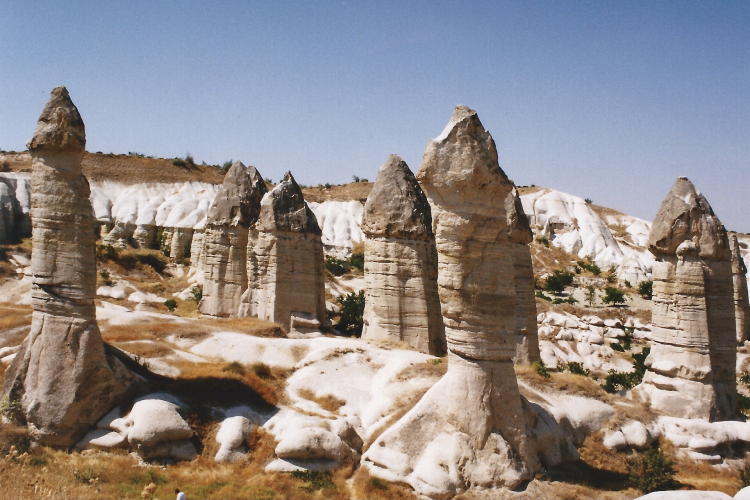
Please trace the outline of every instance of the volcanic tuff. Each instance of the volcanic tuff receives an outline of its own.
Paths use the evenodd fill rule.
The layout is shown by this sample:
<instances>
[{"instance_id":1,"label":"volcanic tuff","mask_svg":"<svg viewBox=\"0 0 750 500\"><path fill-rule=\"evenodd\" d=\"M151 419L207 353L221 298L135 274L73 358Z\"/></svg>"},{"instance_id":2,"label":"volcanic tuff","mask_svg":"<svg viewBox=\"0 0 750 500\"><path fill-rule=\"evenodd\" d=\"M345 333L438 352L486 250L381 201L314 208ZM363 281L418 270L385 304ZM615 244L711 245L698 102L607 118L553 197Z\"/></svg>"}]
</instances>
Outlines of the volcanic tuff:
<instances>
[{"instance_id":1,"label":"volcanic tuff","mask_svg":"<svg viewBox=\"0 0 750 500\"><path fill-rule=\"evenodd\" d=\"M320 326L327 323L325 304L325 282L323 248L320 229L313 213L305 202L300 189L289 171L283 181L263 197L257 227L257 234L250 238L253 242L252 251L248 251L248 289L242 298L242 314L255 316L279 323L287 332L310 333L318 330Z\"/></svg>"},{"instance_id":2,"label":"volcanic tuff","mask_svg":"<svg viewBox=\"0 0 750 500\"><path fill-rule=\"evenodd\" d=\"M242 296L248 287L247 264L248 239L249 231L257 221L260 211L261 200L267 189L264 180L253 166L247 167L240 162L235 162L228 171L224 181L208 213L203 239L204 276L203 297L200 307L202 313L215 316L238 316Z\"/></svg>"},{"instance_id":3,"label":"volcanic tuff","mask_svg":"<svg viewBox=\"0 0 750 500\"><path fill-rule=\"evenodd\" d=\"M748 340L748 333L750 333L750 305L748 296L747 270L736 235L731 235L730 240L730 244L732 255L732 268L735 309L736 333L738 343L741 344Z\"/></svg>"},{"instance_id":4,"label":"volcanic tuff","mask_svg":"<svg viewBox=\"0 0 750 500\"><path fill-rule=\"evenodd\" d=\"M672 416L716 420L734 419L739 413L735 378L736 342L735 303L733 289L731 252L726 231L706 200L687 178L679 177L662 204L653 223L649 239L649 249L657 259L653 269L652 349L646 363L648 369L637 392L650 401L652 408Z\"/></svg>"},{"instance_id":5,"label":"volcanic tuff","mask_svg":"<svg viewBox=\"0 0 750 500\"><path fill-rule=\"evenodd\" d=\"M106 353L96 321L94 300L96 280L95 241L88 183L80 171L86 141L84 124L66 89L57 86L43 111L33 137L28 146L33 159L31 213L33 229L32 280L32 305L34 310L31 331L5 375L4 397L21 402L21 420L27 422L35 439L44 444L70 446L118 402L135 382L135 377L114 357Z\"/></svg>"},{"instance_id":6,"label":"volcanic tuff","mask_svg":"<svg viewBox=\"0 0 750 500\"><path fill-rule=\"evenodd\" d=\"M507 216L508 237L510 244L516 295L516 348L515 363L529 364L540 360L534 279L531 254L528 245L533 238L528 219L525 214L517 189L513 188L506 198L505 205Z\"/></svg>"},{"instance_id":7,"label":"volcanic tuff","mask_svg":"<svg viewBox=\"0 0 750 500\"><path fill-rule=\"evenodd\" d=\"M448 348L448 373L423 396L418 404L374 443L364 456L373 474L410 483L418 493L444 496L467 488L514 487L532 476L538 466L535 447L528 437L522 399L519 394L512 359L516 354L516 294L505 203L514 186L499 167L494 141L482 125L474 111L458 105L448 126L440 137L428 143L417 177L430 201L439 262L438 286ZM548 448L556 447L551 439Z\"/></svg>"},{"instance_id":8,"label":"volcanic tuff","mask_svg":"<svg viewBox=\"0 0 750 500\"><path fill-rule=\"evenodd\" d=\"M392 155L381 167L374 185L365 205L362 229L367 238L365 244L365 280L367 284L364 317L363 338L402 341L423 352L438 355L445 354L444 330L437 287L437 257L429 203L413 174L404 161L396 155Z\"/></svg>"}]
</instances>

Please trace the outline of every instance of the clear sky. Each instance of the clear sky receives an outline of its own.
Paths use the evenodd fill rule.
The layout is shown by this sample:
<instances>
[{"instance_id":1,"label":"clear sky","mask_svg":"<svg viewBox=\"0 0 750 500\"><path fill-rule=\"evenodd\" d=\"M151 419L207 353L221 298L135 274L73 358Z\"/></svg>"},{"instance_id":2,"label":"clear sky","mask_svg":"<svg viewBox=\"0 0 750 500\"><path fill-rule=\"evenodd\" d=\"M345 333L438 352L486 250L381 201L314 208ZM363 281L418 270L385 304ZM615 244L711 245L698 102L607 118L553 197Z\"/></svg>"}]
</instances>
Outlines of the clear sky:
<instances>
[{"instance_id":1,"label":"clear sky","mask_svg":"<svg viewBox=\"0 0 750 500\"><path fill-rule=\"evenodd\" d=\"M196 160L216 165L232 159L255 165L264 176L277 180L289 169L301 184L344 183L355 175L372 179L389 154L397 153L416 171L428 140L440 134L458 103L474 108L497 143L501 166L518 185L550 186L651 221L677 175L687 175L703 192L729 230L750 232L750 1L605 1L429 2L425 1L253 2L130 1L50 2L0 0L0 149L23 150L53 86L66 85L86 122L87 150L172 157L192 153Z\"/></svg>"}]
</instances>

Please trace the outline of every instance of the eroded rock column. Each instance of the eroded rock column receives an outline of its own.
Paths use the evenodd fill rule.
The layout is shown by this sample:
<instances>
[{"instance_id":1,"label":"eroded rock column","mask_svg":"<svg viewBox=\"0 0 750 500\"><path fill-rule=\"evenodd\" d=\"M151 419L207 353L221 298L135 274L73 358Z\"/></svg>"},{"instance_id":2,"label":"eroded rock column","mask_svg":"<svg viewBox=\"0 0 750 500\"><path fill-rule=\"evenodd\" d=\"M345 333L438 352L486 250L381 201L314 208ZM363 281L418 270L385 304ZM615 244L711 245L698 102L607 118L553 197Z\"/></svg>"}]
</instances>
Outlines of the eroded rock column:
<instances>
[{"instance_id":1,"label":"eroded rock column","mask_svg":"<svg viewBox=\"0 0 750 500\"><path fill-rule=\"evenodd\" d=\"M20 401L21 419L26 421L34 438L45 445L71 446L125 395L136 379L117 359L106 354L96 320L94 303L96 278L95 239L89 185L81 170L85 144L84 124L65 87L56 87L41 115L33 138L27 145L33 159L31 213L33 230L32 243L32 305L34 309L31 330L5 375L4 397Z\"/></svg>"},{"instance_id":2,"label":"eroded rock column","mask_svg":"<svg viewBox=\"0 0 750 500\"><path fill-rule=\"evenodd\" d=\"M470 488L513 487L530 478L538 467L535 450L527 437L525 419L512 360L516 353L516 293L512 255L505 203L514 186L499 167L495 144L473 110L458 105L450 122L440 137L429 142L417 176L430 202L438 254L438 286L448 348L448 371L405 416L372 444L364 456L373 474L392 480L407 482L419 493L439 497Z\"/></svg>"},{"instance_id":3,"label":"eroded rock column","mask_svg":"<svg viewBox=\"0 0 750 500\"><path fill-rule=\"evenodd\" d=\"M732 255L732 268L735 309L736 332L738 344L742 344L748 339L748 335L750 328L750 305L748 296L747 275L747 270L736 235L730 235L730 243Z\"/></svg>"},{"instance_id":4,"label":"eroded rock column","mask_svg":"<svg viewBox=\"0 0 750 500\"><path fill-rule=\"evenodd\" d=\"M367 238L365 242L365 280L367 284L362 338L401 341L423 352L440 356L445 354L445 337L437 285L437 257L429 203L413 174L404 161L396 155L392 155L381 168L365 205L362 228Z\"/></svg>"},{"instance_id":5,"label":"eroded rock column","mask_svg":"<svg viewBox=\"0 0 750 500\"><path fill-rule=\"evenodd\" d=\"M246 266L249 229L257 222L260 211L260 202L267 189L263 179L254 167L247 167L238 161L231 166L226 175L223 183L208 213L204 234L203 249L205 254L203 296L200 307L201 312L208 315L224 317L238 316L242 295L247 290L248 282Z\"/></svg>"},{"instance_id":6,"label":"eroded rock column","mask_svg":"<svg viewBox=\"0 0 750 500\"><path fill-rule=\"evenodd\" d=\"M656 258L653 270L652 348L646 363L648 369L636 392L649 401L653 409L671 416L715 420L733 419L739 414L735 379L736 343L735 303L733 289L731 252L726 231L706 200L687 178L680 177L662 203L653 223L649 238L649 249Z\"/></svg>"},{"instance_id":7,"label":"eroded rock column","mask_svg":"<svg viewBox=\"0 0 750 500\"><path fill-rule=\"evenodd\" d=\"M307 334L317 332L322 325L326 324L324 259L320 228L314 215L305 202L301 190L288 171L283 181L263 197L258 222L252 236L254 243L253 250L248 257L248 268L251 273L248 279L247 299L242 301L247 304L246 310L249 315L281 324L286 332L294 334Z\"/></svg>"},{"instance_id":8,"label":"eroded rock column","mask_svg":"<svg viewBox=\"0 0 750 500\"><path fill-rule=\"evenodd\" d=\"M534 239L517 190L514 186L506 199L506 208L508 230L513 268L516 297L516 348L515 363L530 364L541 359L539 350L536 305L532 260L529 245Z\"/></svg>"}]
</instances>

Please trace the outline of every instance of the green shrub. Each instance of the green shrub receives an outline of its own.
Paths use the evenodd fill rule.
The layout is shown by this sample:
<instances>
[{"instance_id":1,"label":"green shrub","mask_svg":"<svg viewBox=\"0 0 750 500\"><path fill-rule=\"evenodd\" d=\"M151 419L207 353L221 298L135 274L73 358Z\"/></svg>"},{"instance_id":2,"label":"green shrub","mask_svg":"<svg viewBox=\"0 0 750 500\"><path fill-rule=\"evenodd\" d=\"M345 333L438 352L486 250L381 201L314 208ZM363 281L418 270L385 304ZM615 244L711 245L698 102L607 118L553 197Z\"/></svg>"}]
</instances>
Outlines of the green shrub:
<instances>
[{"instance_id":1,"label":"green shrub","mask_svg":"<svg viewBox=\"0 0 750 500\"><path fill-rule=\"evenodd\" d=\"M593 202L593 200L589 198L586 198L584 201L588 204L592 204Z\"/></svg>"},{"instance_id":2,"label":"green shrub","mask_svg":"<svg viewBox=\"0 0 750 500\"><path fill-rule=\"evenodd\" d=\"M604 304L611 304L616 306L625 302L624 292L616 288L612 287L605 287L605 295L602 300Z\"/></svg>"},{"instance_id":3,"label":"green shrub","mask_svg":"<svg viewBox=\"0 0 750 500\"><path fill-rule=\"evenodd\" d=\"M331 188L331 184L327 182L324 185L325 189L329 189Z\"/></svg>"},{"instance_id":4,"label":"green shrub","mask_svg":"<svg viewBox=\"0 0 750 500\"><path fill-rule=\"evenodd\" d=\"M572 285L574 280L574 275L572 272L565 270L556 270L545 278L545 290L549 292L557 295L563 292L566 286Z\"/></svg>"},{"instance_id":5,"label":"green shrub","mask_svg":"<svg viewBox=\"0 0 750 500\"><path fill-rule=\"evenodd\" d=\"M567 369L572 373L577 375L588 376L590 375L590 370L584 368L582 363L576 362L567 362Z\"/></svg>"},{"instance_id":6,"label":"green shrub","mask_svg":"<svg viewBox=\"0 0 750 500\"><path fill-rule=\"evenodd\" d=\"M272 378L272 374L271 369L267 364L259 362L260 363L254 363L251 367L256 376L260 377L265 379Z\"/></svg>"},{"instance_id":7,"label":"green shrub","mask_svg":"<svg viewBox=\"0 0 750 500\"><path fill-rule=\"evenodd\" d=\"M177 306L175 299L167 299L164 303L164 304L167 309L167 310L171 312L175 310Z\"/></svg>"},{"instance_id":8,"label":"green shrub","mask_svg":"<svg viewBox=\"0 0 750 500\"><path fill-rule=\"evenodd\" d=\"M644 299L651 300L653 293L653 281L643 281L638 286L638 292Z\"/></svg>"},{"instance_id":9,"label":"green shrub","mask_svg":"<svg viewBox=\"0 0 750 500\"><path fill-rule=\"evenodd\" d=\"M677 486L675 479L676 472L674 468L674 462L657 446L646 451L629 462L629 479L632 485L641 490L647 493L664 490L673 489Z\"/></svg>"},{"instance_id":10,"label":"green shrub","mask_svg":"<svg viewBox=\"0 0 750 500\"><path fill-rule=\"evenodd\" d=\"M180 158L174 158L172 162L173 164L174 165L180 167L185 167L186 165L186 161Z\"/></svg>"},{"instance_id":11,"label":"green shrub","mask_svg":"<svg viewBox=\"0 0 750 500\"><path fill-rule=\"evenodd\" d=\"M746 387L750 388L750 373L747 372L749 371L744 371L740 377L740 382L746 386Z\"/></svg>"},{"instance_id":12,"label":"green shrub","mask_svg":"<svg viewBox=\"0 0 750 500\"><path fill-rule=\"evenodd\" d=\"M632 354L633 364L633 372L621 372L611 369L605 379L605 383L601 387L606 391L610 393L614 393L621 389L631 389L641 383L646 370L645 360L650 352L650 347L644 347L640 353Z\"/></svg>"},{"instance_id":13,"label":"green shrub","mask_svg":"<svg viewBox=\"0 0 750 500\"><path fill-rule=\"evenodd\" d=\"M222 372L229 372L234 373L240 375L245 375L245 371L243 367L240 363L236 362L232 362L222 367Z\"/></svg>"},{"instance_id":14,"label":"green shrub","mask_svg":"<svg viewBox=\"0 0 750 500\"><path fill-rule=\"evenodd\" d=\"M99 276L104 280L108 282L110 277L110 274L108 270L106 269L101 269L99 272Z\"/></svg>"},{"instance_id":15,"label":"green shrub","mask_svg":"<svg viewBox=\"0 0 750 500\"><path fill-rule=\"evenodd\" d=\"M628 287L628 289L632 288L632 285L629 280L625 280L624 283L627 289Z\"/></svg>"},{"instance_id":16,"label":"green shrub","mask_svg":"<svg viewBox=\"0 0 750 500\"><path fill-rule=\"evenodd\" d=\"M185 159L185 164L190 168L196 167L195 166L195 164L193 156L189 153L187 153Z\"/></svg>"},{"instance_id":17,"label":"green shrub","mask_svg":"<svg viewBox=\"0 0 750 500\"><path fill-rule=\"evenodd\" d=\"M223 163L221 169L225 171L229 169L232 166L233 162L231 159Z\"/></svg>"},{"instance_id":18,"label":"green shrub","mask_svg":"<svg viewBox=\"0 0 750 500\"><path fill-rule=\"evenodd\" d=\"M364 253L353 253L350 258L350 263L351 267L358 269L362 272L364 272Z\"/></svg>"},{"instance_id":19,"label":"green shrub","mask_svg":"<svg viewBox=\"0 0 750 500\"><path fill-rule=\"evenodd\" d=\"M737 394L740 410L744 413L746 413L750 411L750 397L744 395L738 392Z\"/></svg>"},{"instance_id":20,"label":"green shrub","mask_svg":"<svg viewBox=\"0 0 750 500\"><path fill-rule=\"evenodd\" d=\"M202 300L203 294L203 289L201 285L197 285L192 287L190 291L191 295L190 299L198 303Z\"/></svg>"},{"instance_id":21,"label":"green shrub","mask_svg":"<svg viewBox=\"0 0 750 500\"><path fill-rule=\"evenodd\" d=\"M533 365L537 373L544 378L550 378L550 375L546 367L542 361L535 361Z\"/></svg>"},{"instance_id":22,"label":"green shrub","mask_svg":"<svg viewBox=\"0 0 750 500\"><path fill-rule=\"evenodd\" d=\"M549 240L547 236L543 235L540 235L535 238L535 239L537 242L543 244L547 247L549 247Z\"/></svg>"},{"instance_id":23,"label":"green shrub","mask_svg":"<svg viewBox=\"0 0 750 500\"><path fill-rule=\"evenodd\" d=\"M596 299L596 292L593 286L590 285L586 287L585 295L586 299L590 307L595 303Z\"/></svg>"},{"instance_id":24,"label":"green shrub","mask_svg":"<svg viewBox=\"0 0 750 500\"><path fill-rule=\"evenodd\" d=\"M300 470L291 472L293 478L306 482L305 486L299 488L306 492L311 493L323 489L332 489L336 488L335 483L333 483L330 472L325 472L309 470Z\"/></svg>"},{"instance_id":25,"label":"green shrub","mask_svg":"<svg viewBox=\"0 0 750 500\"><path fill-rule=\"evenodd\" d=\"M610 347L614 350L620 352L625 352L625 348L620 344L618 343L610 343Z\"/></svg>"},{"instance_id":26,"label":"green shrub","mask_svg":"<svg viewBox=\"0 0 750 500\"><path fill-rule=\"evenodd\" d=\"M538 289L535 293L536 298L537 297L548 301L552 301L552 299L546 295L545 295L543 291L539 290Z\"/></svg>"},{"instance_id":27,"label":"green shrub","mask_svg":"<svg viewBox=\"0 0 750 500\"><path fill-rule=\"evenodd\" d=\"M588 263L584 261L580 260L581 261L577 261L577 265L586 270L597 276L601 273L601 270L598 265L594 262Z\"/></svg>"},{"instance_id":28,"label":"green shrub","mask_svg":"<svg viewBox=\"0 0 750 500\"><path fill-rule=\"evenodd\" d=\"M343 261L337 258L333 257L327 257L325 261L325 267L328 272L335 276L339 276L343 275L346 271Z\"/></svg>"},{"instance_id":29,"label":"green shrub","mask_svg":"<svg viewBox=\"0 0 750 500\"><path fill-rule=\"evenodd\" d=\"M351 293L344 297L338 297L337 301L341 306L340 320L336 326L337 330L344 334L357 337L361 337L363 326L363 314L365 306L365 295L363 290L358 293Z\"/></svg>"}]
</instances>

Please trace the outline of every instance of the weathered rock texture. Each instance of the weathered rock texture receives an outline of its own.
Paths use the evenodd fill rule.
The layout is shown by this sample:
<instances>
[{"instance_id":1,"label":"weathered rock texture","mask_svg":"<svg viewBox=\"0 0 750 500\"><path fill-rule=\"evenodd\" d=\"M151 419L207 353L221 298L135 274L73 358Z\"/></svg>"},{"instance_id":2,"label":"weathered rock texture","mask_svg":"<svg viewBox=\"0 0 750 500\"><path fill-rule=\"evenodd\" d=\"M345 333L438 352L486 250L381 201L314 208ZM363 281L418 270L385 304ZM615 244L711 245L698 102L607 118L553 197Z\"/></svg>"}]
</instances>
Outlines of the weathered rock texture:
<instances>
[{"instance_id":1,"label":"weathered rock texture","mask_svg":"<svg viewBox=\"0 0 750 500\"><path fill-rule=\"evenodd\" d=\"M448 371L402 419L386 431L366 452L365 459L373 474L409 483L421 494L442 496L469 488L513 487L530 478L538 467L534 443L528 439L523 401L519 393L512 360L516 353L516 294L513 263L505 203L514 186L500 168L494 142L473 110L458 105L449 124L440 137L428 143L417 177L430 201L439 262L438 285L448 349Z\"/></svg>"},{"instance_id":2,"label":"weathered rock texture","mask_svg":"<svg viewBox=\"0 0 750 500\"><path fill-rule=\"evenodd\" d=\"M381 168L365 205L362 228L367 238L365 242L365 280L367 284L364 320L363 338L402 341L423 352L438 355L445 355L445 337L437 285L437 257L429 203L413 174L404 161L392 154Z\"/></svg>"},{"instance_id":3,"label":"weathered rock texture","mask_svg":"<svg viewBox=\"0 0 750 500\"><path fill-rule=\"evenodd\" d=\"M652 408L671 416L720 420L735 418L739 414L735 379L736 345L735 302L733 293L731 251L726 231L706 200L687 178L679 177L655 217L649 237L649 249L656 258L653 273L652 350L646 361L648 369L637 392L650 401Z\"/></svg>"},{"instance_id":4,"label":"weathered rock texture","mask_svg":"<svg viewBox=\"0 0 750 500\"><path fill-rule=\"evenodd\" d=\"M248 283L246 262L247 258L248 232L258 219L262 197L267 191L265 183L260 175L254 167L246 167L240 162L235 162L227 172L222 186L208 213L203 242L205 255L203 297L200 308L203 314L225 317L238 315L242 296L247 289Z\"/></svg>"},{"instance_id":5,"label":"weathered rock texture","mask_svg":"<svg viewBox=\"0 0 750 500\"><path fill-rule=\"evenodd\" d=\"M93 425L123 397L136 378L116 359L106 354L96 321L94 304L96 277L94 223L89 196L89 185L81 170L85 144L84 124L65 87L56 87L42 113L33 138L27 145L33 158L31 207L33 231L32 271L33 275L32 295L33 315L31 331L5 375L4 397L20 401L21 418L27 422L34 438L46 445L72 446L89 426Z\"/></svg>"},{"instance_id":6,"label":"weathered rock texture","mask_svg":"<svg viewBox=\"0 0 750 500\"><path fill-rule=\"evenodd\" d=\"M534 279L531 255L528 245L534 239L517 190L514 186L507 198L505 207L507 216L508 234L511 245L511 249L516 297L516 350L515 363L529 364L541 359L538 340L536 303L534 285Z\"/></svg>"},{"instance_id":7,"label":"weathered rock texture","mask_svg":"<svg viewBox=\"0 0 750 500\"><path fill-rule=\"evenodd\" d=\"M321 232L315 216L305 202L301 190L288 171L283 181L263 197L258 222L251 238L254 243L252 251L248 257L250 273L246 295L243 299L243 313L279 323L289 333L312 333L326 323L324 259Z\"/></svg>"},{"instance_id":8,"label":"weathered rock texture","mask_svg":"<svg viewBox=\"0 0 750 500\"><path fill-rule=\"evenodd\" d=\"M748 334L750 331L750 304L748 295L747 276L747 270L736 235L730 235L730 244L732 255L732 269L735 305L735 315L737 340L740 345L748 339Z\"/></svg>"}]
</instances>

